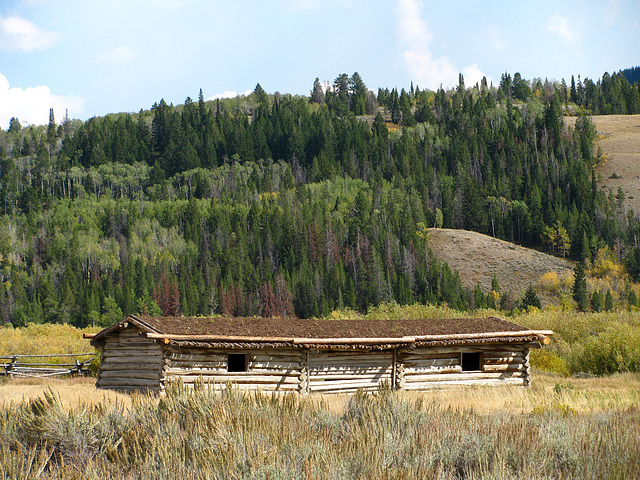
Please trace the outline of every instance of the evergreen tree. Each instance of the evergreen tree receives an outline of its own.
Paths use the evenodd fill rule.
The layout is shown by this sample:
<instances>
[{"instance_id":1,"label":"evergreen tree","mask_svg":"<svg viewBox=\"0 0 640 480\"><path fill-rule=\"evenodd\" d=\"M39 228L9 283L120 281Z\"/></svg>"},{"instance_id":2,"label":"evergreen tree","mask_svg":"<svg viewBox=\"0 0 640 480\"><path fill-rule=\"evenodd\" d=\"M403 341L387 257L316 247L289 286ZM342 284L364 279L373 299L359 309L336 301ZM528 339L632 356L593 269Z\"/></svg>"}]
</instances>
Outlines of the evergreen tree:
<instances>
[{"instance_id":1,"label":"evergreen tree","mask_svg":"<svg viewBox=\"0 0 640 480\"><path fill-rule=\"evenodd\" d=\"M53 146L56 140L57 128L55 120L54 112L53 108L50 108L49 119L46 134L48 143Z\"/></svg>"},{"instance_id":2,"label":"evergreen tree","mask_svg":"<svg viewBox=\"0 0 640 480\"><path fill-rule=\"evenodd\" d=\"M18 119L17 117L12 117L10 120L8 132L11 133L19 133L22 128L21 124Z\"/></svg>"},{"instance_id":3,"label":"evergreen tree","mask_svg":"<svg viewBox=\"0 0 640 480\"><path fill-rule=\"evenodd\" d=\"M325 93L320 81L316 76L310 96L310 100L312 103L323 104L325 101Z\"/></svg>"},{"instance_id":4,"label":"evergreen tree","mask_svg":"<svg viewBox=\"0 0 640 480\"><path fill-rule=\"evenodd\" d=\"M604 307L605 311L609 311L613 310L614 306L614 301L612 293L610 289L607 289L607 290L604 303Z\"/></svg>"},{"instance_id":5,"label":"evergreen tree","mask_svg":"<svg viewBox=\"0 0 640 480\"><path fill-rule=\"evenodd\" d=\"M542 308L540 300L532 285L529 285L525 293L521 302L522 308L527 309L533 307L540 309Z\"/></svg>"},{"instance_id":6,"label":"evergreen tree","mask_svg":"<svg viewBox=\"0 0 640 480\"><path fill-rule=\"evenodd\" d=\"M583 262L578 262L574 270L574 282L572 290L573 298L576 302L579 311L583 312L587 310L589 301L587 290L587 285L585 269Z\"/></svg>"}]
</instances>

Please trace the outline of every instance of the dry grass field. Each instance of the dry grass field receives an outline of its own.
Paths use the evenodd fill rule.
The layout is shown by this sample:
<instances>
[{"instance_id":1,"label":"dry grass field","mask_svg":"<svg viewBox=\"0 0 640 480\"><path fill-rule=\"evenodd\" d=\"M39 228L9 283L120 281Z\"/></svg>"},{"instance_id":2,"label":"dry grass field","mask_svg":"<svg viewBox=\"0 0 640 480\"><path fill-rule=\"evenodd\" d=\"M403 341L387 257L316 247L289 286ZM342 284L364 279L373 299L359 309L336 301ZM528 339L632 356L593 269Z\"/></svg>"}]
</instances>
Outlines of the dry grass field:
<instances>
[{"instance_id":1,"label":"dry grass field","mask_svg":"<svg viewBox=\"0 0 640 480\"><path fill-rule=\"evenodd\" d=\"M496 274L502 292L511 292L517 299L529 285L536 285L544 274L553 271L560 277L573 272L573 265L569 261L485 235L471 231L447 229L429 229L429 246L440 260L447 263L451 269L459 272L463 285L471 289L478 283L485 292L491 289L492 275ZM541 296L543 303L545 298Z\"/></svg>"},{"instance_id":2,"label":"dry grass field","mask_svg":"<svg viewBox=\"0 0 640 480\"><path fill-rule=\"evenodd\" d=\"M400 399L411 402L419 401L426 406L448 410L470 410L479 414L507 413L512 414L526 414L542 410L552 410L562 405L579 414L628 409L640 405L640 373L626 373L603 377L568 378L543 372L534 371L532 388L515 388L511 386L473 386L415 392L397 392ZM14 405L42 398L46 392L52 392L66 409L72 409L117 403L127 408L132 405L132 395L108 390L96 389L95 378L82 377L61 379L4 380L0 382L0 406ZM353 395L329 395L313 394L306 397L300 397L303 402L318 404L335 414L343 413Z\"/></svg>"},{"instance_id":3,"label":"dry grass field","mask_svg":"<svg viewBox=\"0 0 640 480\"><path fill-rule=\"evenodd\" d=\"M638 375L627 374L599 379L559 381L552 377L540 377L540 384L530 388L469 388L402 394L385 390L369 395L358 394L340 397L239 394L235 391L216 393L201 385L192 390L173 384L162 397L134 396L129 404L104 399L92 405L68 403L46 387L39 396L28 401L0 403L0 478L87 479L155 478L222 479L411 479L415 478L499 480L567 478L638 479L640 474L640 392Z\"/></svg>"},{"instance_id":4,"label":"dry grass field","mask_svg":"<svg viewBox=\"0 0 640 480\"><path fill-rule=\"evenodd\" d=\"M615 195L618 191L621 187L626 197L624 203L625 210L632 210L636 213L640 213L640 115L602 115L591 117L598 133L597 146L601 149L604 159L597 171L599 180L598 185L607 191L612 190ZM568 125L574 125L577 117L566 117L565 120Z\"/></svg>"}]
</instances>

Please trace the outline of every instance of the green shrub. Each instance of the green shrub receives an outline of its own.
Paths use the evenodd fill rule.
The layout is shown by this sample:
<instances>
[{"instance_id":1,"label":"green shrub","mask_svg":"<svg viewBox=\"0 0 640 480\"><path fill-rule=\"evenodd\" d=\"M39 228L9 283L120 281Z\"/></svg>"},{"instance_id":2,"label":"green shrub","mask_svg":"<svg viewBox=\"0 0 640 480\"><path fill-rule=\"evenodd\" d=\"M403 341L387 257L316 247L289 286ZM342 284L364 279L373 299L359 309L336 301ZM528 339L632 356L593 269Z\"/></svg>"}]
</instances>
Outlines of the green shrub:
<instances>
[{"instance_id":1,"label":"green shrub","mask_svg":"<svg viewBox=\"0 0 640 480\"><path fill-rule=\"evenodd\" d=\"M621 372L637 372L640 368L640 328L617 322L613 322L601 333L587 337L581 344L581 351L571 359L573 372L587 372L599 375Z\"/></svg>"},{"instance_id":2,"label":"green shrub","mask_svg":"<svg viewBox=\"0 0 640 480\"><path fill-rule=\"evenodd\" d=\"M570 376L570 371L566 361L559 355L546 349L537 349L530 352L530 362L532 366L540 370L565 376Z\"/></svg>"}]
</instances>

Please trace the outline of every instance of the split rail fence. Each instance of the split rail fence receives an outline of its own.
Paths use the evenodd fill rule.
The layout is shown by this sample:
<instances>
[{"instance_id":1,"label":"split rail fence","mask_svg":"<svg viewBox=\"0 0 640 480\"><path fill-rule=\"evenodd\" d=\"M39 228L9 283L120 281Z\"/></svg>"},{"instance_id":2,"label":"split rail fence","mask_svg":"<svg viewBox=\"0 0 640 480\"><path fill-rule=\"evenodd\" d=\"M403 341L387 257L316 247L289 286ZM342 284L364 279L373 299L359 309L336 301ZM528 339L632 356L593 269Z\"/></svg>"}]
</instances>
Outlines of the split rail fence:
<instances>
[{"instance_id":1,"label":"split rail fence","mask_svg":"<svg viewBox=\"0 0 640 480\"><path fill-rule=\"evenodd\" d=\"M0 356L0 375L6 375L12 377L50 377L64 375L85 375L90 374L90 370L89 366L97 354L93 353L65 354L33 355L14 355ZM53 361L56 360L66 363L58 363Z\"/></svg>"}]
</instances>

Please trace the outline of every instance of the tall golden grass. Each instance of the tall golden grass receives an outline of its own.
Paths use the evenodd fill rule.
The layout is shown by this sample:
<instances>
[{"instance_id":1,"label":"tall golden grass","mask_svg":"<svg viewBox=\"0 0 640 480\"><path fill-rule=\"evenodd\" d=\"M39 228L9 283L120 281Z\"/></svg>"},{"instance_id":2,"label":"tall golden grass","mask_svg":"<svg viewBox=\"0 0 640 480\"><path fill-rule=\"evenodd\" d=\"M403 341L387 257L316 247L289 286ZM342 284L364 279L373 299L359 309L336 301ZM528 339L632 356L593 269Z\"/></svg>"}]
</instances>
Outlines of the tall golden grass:
<instances>
[{"instance_id":1,"label":"tall golden grass","mask_svg":"<svg viewBox=\"0 0 640 480\"><path fill-rule=\"evenodd\" d=\"M402 479L425 478L455 479L640 478L640 412L637 407L578 414L566 401L572 393L568 386L555 389L556 404L544 404L528 413L498 411L487 414L464 408L453 408L437 404L421 394L410 397L386 390L352 396L341 411L332 411L322 399L285 395L242 394L232 389L217 394L201 383L191 390L179 384L171 384L162 398L135 395L129 407L116 401L67 409L53 392L46 392L39 398L0 408L0 478L93 479L127 478L262 479Z\"/></svg>"}]
</instances>

